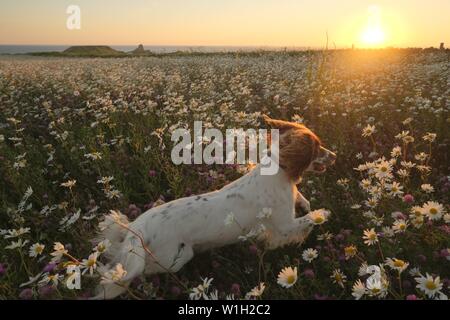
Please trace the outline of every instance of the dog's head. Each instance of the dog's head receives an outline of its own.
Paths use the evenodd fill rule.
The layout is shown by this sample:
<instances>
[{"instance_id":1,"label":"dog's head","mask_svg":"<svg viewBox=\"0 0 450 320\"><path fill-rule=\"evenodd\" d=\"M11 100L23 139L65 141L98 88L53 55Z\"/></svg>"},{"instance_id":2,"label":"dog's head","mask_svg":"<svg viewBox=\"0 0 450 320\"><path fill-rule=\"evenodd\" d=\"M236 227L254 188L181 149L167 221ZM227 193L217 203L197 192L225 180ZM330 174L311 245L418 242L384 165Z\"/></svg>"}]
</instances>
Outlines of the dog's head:
<instances>
[{"instance_id":1,"label":"dog's head","mask_svg":"<svg viewBox=\"0 0 450 320\"><path fill-rule=\"evenodd\" d=\"M279 165L289 176L295 182L299 181L304 172L322 173L326 171L327 167L333 165L336 159L336 155L329 150L323 147L321 141L312 131L302 124L280 120L271 119L267 116L263 116L265 123L273 129L279 129Z\"/></svg>"}]
</instances>

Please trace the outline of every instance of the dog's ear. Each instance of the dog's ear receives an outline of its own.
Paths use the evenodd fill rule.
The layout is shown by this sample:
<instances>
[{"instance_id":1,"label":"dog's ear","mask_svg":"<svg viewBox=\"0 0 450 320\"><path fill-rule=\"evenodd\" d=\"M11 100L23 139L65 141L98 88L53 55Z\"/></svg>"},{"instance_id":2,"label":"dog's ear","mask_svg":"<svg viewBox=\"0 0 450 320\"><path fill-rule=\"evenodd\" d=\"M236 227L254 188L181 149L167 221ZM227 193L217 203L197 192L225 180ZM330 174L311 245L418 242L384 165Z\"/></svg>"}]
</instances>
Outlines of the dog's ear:
<instances>
[{"instance_id":1,"label":"dog's ear","mask_svg":"<svg viewBox=\"0 0 450 320\"><path fill-rule=\"evenodd\" d=\"M290 129L294 129L299 128L300 125L299 125L295 123L282 120L276 120L271 118L266 115L263 115L263 119L266 124L271 128L280 130L282 132Z\"/></svg>"}]
</instances>

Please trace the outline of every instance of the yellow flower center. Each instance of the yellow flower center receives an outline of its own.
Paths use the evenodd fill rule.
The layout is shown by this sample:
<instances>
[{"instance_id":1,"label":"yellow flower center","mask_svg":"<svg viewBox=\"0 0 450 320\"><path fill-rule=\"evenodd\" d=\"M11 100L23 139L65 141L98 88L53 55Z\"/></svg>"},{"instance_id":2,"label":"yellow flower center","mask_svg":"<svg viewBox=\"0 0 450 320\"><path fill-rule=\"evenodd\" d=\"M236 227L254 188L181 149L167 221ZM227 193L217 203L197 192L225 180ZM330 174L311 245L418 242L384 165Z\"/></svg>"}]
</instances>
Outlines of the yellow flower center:
<instances>
[{"instance_id":1,"label":"yellow flower center","mask_svg":"<svg viewBox=\"0 0 450 320\"><path fill-rule=\"evenodd\" d=\"M382 167L379 169L383 172L387 172L388 171L387 167Z\"/></svg>"},{"instance_id":2,"label":"yellow flower center","mask_svg":"<svg viewBox=\"0 0 450 320\"><path fill-rule=\"evenodd\" d=\"M433 215L437 214L438 212L439 211L435 208L431 208L429 211L430 214Z\"/></svg>"},{"instance_id":3,"label":"yellow flower center","mask_svg":"<svg viewBox=\"0 0 450 320\"><path fill-rule=\"evenodd\" d=\"M395 260L393 265L396 267L401 268L405 265L405 262L401 260L397 260L399 259Z\"/></svg>"},{"instance_id":4,"label":"yellow flower center","mask_svg":"<svg viewBox=\"0 0 450 320\"><path fill-rule=\"evenodd\" d=\"M379 288L373 288L372 287L371 292L376 295L377 294L381 291L380 290Z\"/></svg>"},{"instance_id":5,"label":"yellow flower center","mask_svg":"<svg viewBox=\"0 0 450 320\"><path fill-rule=\"evenodd\" d=\"M429 280L428 279L425 285L425 287L429 290L435 290L437 287L435 283L433 282L435 281Z\"/></svg>"},{"instance_id":6,"label":"yellow flower center","mask_svg":"<svg viewBox=\"0 0 450 320\"><path fill-rule=\"evenodd\" d=\"M295 277L294 275L291 275L287 276L286 282L289 284L291 284L295 283Z\"/></svg>"},{"instance_id":7,"label":"yellow flower center","mask_svg":"<svg viewBox=\"0 0 450 320\"><path fill-rule=\"evenodd\" d=\"M324 222L324 218L320 216L316 217L315 216L314 221L315 223L319 224L323 222Z\"/></svg>"}]
</instances>

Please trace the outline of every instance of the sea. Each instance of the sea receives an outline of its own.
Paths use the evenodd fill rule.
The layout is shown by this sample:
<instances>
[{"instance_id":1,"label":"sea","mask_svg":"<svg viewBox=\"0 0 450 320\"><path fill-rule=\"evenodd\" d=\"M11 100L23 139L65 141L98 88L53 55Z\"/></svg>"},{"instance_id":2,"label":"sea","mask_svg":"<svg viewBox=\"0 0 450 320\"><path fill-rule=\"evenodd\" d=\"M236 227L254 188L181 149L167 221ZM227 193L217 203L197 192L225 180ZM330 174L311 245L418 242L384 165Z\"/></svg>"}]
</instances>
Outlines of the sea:
<instances>
[{"instance_id":1,"label":"sea","mask_svg":"<svg viewBox=\"0 0 450 320\"><path fill-rule=\"evenodd\" d=\"M303 47L285 47L255 46L166 46L144 45L144 49L157 53L169 53L178 51L207 52L229 52L244 51L267 50L303 50L307 48ZM21 54L37 52L54 52L52 51L62 52L72 45L0 45L0 54ZM111 45L110 47L118 51L129 52L137 48L137 45L133 46L129 45L121 45L117 46Z\"/></svg>"}]
</instances>

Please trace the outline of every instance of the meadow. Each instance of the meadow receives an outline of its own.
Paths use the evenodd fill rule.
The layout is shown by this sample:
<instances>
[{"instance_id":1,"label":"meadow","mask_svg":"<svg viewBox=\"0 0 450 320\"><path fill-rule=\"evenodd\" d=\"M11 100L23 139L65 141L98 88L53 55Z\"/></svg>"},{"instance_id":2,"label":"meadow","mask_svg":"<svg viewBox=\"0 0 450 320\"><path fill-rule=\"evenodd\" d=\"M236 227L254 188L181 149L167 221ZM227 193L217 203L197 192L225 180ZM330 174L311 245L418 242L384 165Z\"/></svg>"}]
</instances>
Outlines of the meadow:
<instances>
[{"instance_id":1,"label":"meadow","mask_svg":"<svg viewBox=\"0 0 450 320\"><path fill-rule=\"evenodd\" d=\"M202 120L205 127L223 128L264 128L261 115L304 123L320 136L326 147L337 152L337 163L324 174L305 176L299 188L311 202L312 210L325 208L332 214L317 225L305 243L268 251L262 243L250 238L236 245L198 255L178 273L142 277L132 283L124 299L444 299L449 295L450 262L450 52L443 50L344 50L319 52L260 52L241 54L190 54L155 57L105 59L85 58L0 57L0 299L84 299L93 295L93 289L103 276L98 272L107 243L95 246L90 241L98 230L98 224L110 210L120 211L133 219L152 207L171 200L220 188L249 170L246 165L174 165L171 161L171 132L177 128L191 126L194 120ZM81 289L69 290L65 283L74 279L66 269L75 265L82 270ZM368 266L379 270L380 278L372 278ZM120 280L120 269L113 276Z\"/></svg>"}]
</instances>

